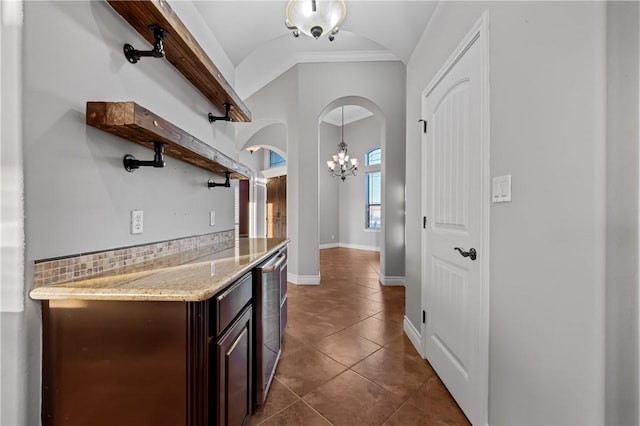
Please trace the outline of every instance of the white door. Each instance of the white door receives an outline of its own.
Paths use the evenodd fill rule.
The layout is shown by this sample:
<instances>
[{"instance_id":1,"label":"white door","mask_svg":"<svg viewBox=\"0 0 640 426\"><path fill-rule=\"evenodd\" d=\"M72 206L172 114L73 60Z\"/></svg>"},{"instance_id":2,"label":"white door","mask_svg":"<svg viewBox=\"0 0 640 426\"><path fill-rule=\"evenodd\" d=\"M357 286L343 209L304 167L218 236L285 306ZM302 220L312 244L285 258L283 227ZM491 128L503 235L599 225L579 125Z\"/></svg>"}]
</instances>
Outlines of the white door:
<instances>
[{"instance_id":1,"label":"white door","mask_svg":"<svg viewBox=\"0 0 640 426\"><path fill-rule=\"evenodd\" d=\"M458 49L424 93L423 102L423 117L427 122L427 133L423 139L422 186L423 213L426 219L423 234L423 307L426 319L422 332L426 357L469 419L474 424L487 424L488 364L488 284L485 276L488 265L488 190L488 107L488 77L484 45L486 35L481 24Z\"/></svg>"}]
</instances>

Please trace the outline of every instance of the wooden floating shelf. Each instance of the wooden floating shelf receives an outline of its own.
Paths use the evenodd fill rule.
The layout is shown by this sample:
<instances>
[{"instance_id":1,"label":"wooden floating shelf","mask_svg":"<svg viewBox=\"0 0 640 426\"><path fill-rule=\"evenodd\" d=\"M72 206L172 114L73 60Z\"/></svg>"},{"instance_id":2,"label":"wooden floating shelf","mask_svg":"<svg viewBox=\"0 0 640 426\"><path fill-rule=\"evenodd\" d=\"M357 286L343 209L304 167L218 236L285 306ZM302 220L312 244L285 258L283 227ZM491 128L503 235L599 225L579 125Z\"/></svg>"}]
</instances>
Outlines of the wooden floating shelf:
<instances>
[{"instance_id":1,"label":"wooden floating shelf","mask_svg":"<svg viewBox=\"0 0 640 426\"><path fill-rule=\"evenodd\" d=\"M133 102L87 102L86 111L86 124L152 149L154 149L154 142L160 142L165 143L165 154L169 156L189 163L217 174L224 174L228 172L232 178L247 179L251 176L251 172L243 165L150 111Z\"/></svg>"},{"instance_id":2,"label":"wooden floating shelf","mask_svg":"<svg viewBox=\"0 0 640 426\"><path fill-rule=\"evenodd\" d=\"M153 45L154 41L154 33L148 28L153 24L164 29L169 34L164 40L165 58L194 85L220 112L224 115L224 103L232 104L231 117L234 122L251 122L251 114L248 108L242 101L180 19L165 0L137 0L133 1L107 0L113 9L118 13L144 38Z\"/></svg>"}]
</instances>

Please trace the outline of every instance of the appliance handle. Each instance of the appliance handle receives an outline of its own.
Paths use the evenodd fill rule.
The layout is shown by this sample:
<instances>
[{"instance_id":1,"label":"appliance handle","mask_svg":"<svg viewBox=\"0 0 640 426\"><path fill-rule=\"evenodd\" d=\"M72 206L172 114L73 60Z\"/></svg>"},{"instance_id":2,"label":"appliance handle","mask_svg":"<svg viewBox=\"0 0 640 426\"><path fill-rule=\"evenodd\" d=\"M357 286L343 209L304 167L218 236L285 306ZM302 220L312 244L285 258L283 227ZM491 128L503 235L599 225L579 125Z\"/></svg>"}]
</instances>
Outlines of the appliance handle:
<instances>
[{"instance_id":1,"label":"appliance handle","mask_svg":"<svg viewBox=\"0 0 640 426\"><path fill-rule=\"evenodd\" d=\"M280 267L286 260L286 255L282 254L277 257L278 260L272 265L268 265L268 264L262 268L262 272L264 273L268 273L272 272Z\"/></svg>"}]
</instances>

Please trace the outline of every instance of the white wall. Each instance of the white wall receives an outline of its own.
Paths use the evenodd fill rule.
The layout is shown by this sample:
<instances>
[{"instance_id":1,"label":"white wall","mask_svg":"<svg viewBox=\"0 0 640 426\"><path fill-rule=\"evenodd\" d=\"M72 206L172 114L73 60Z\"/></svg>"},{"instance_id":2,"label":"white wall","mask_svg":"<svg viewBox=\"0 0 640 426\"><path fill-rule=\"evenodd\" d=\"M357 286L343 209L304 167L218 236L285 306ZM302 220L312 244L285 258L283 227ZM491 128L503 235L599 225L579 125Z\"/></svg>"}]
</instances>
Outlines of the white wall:
<instances>
[{"instance_id":1,"label":"white wall","mask_svg":"<svg viewBox=\"0 0 640 426\"><path fill-rule=\"evenodd\" d=\"M285 123L285 143L287 158L289 157L290 146L295 145L297 140L297 106L298 102L297 89L298 84L297 71L294 67L273 81L259 92L244 101L252 112L252 116L256 118L252 123L243 124L243 128L238 134L238 143L248 140L255 134L265 127L275 123ZM292 235L297 227L298 219L291 209L290 195L293 188L297 187L297 182L287 178L287 225L288 235ZM288 261L290 266L297 261L297 240L292 239L288 247ZM299 166L293 162L288 162L287 169L288 173Z\"/></svg>"},{"instance_id":2,"label":"white wall","mask_svg":"<svg viewBox=\"0 0 640 426\"><path fill-rule=\"evenodd\" d=\"M132 154L141 159L153 158L152 151L85 125L85 102L92 100L119 101L133 100L229 155L236 157L233 124L221 123L211 126L205 117L212 107L166 60L146 58L134 65L128 63L121 52L125 41L142 49L149 45L105 2L57 2L25 2L24 19L23 74L26 261L26 288L31 290L33 261L37 259L60 256L233 229L233 189L206 190L206 180L224 178L168 157L164 169L143 168L129 174L122 168L122 156ZM27 358L18 359L18 363L27 366L27 371L16 378L5 376L3 363L3 424L12 424L5 422L4 395L13 395L18 424L36 425L40 423L41 326L40 303L26 299L25 313L2 317L2 343ZM144 235L129 235L129 212L133 209L144 209ZM198 16L181 15L188 26L199 29ZM209 210L217 211L217 224L213 228L208 225ZM192 8L180 7L180 13L188 13ZM22 373L20 365L15 364L16 372ZM200 40L204 45L212 40Z\"/></svg>"},{"instance_id":3,"label":"white wall","mask_svg":"<svg viewBox=\"0 0 640 426\"><path fill-rule=\"evenodd\" d=\"M23 228L23 210L22 201L23 193L21 127L21 77L22 73L21 52L22 24L20 2L1 2L0 7L0 138L0 192L1 196L0 209L1 230L0 236L0 375L2 382L0 386L0 425L19 425L25 423L27 414L26 392L28 372L24 305Z\"/></svg>"},{"instance_id":4,"label":"white wall","mask_svg":"<svg viewBox=\"0 0 640 426\"><path fill-rule=\"evenodd\" d=\"M85 125L85 103L89 100L133 100L206 142L236 158L233 124L221 123L210 124L205 117L211 105L164 59L143 59L136 66L122 60L121 46L124 41L141 46L141 37L105 2L27 2L25 12L25 109L29 122L25 129L25 172L26 194L27 260L58 256L199 234L233 228L233 190L206 190L206 182L213 174L172 158L166 157L166 167L161 169L144 168L128 174L121 166L122 158L127 153L142 159L153 157L153 151ZM145 210L145 234L130 236L128 223L131 209ZM212 230L208 225L208 210L217 210L217 226ZM77 40L85 40L72 50Z\"/></svg>"},{"instance_id":5,"label":"white wall","mask_svg":"<svg viewBox=\"0 0 640 426\"><path fill-rule=\"evenodd\" d=\"M340 205L339 203L340 185L343 184L340 179L331 177L327 171L326 160L330 159L336 152L340 137L340 128L325 122L321 122L319 132L320 144L319 142L320 155L320 161L326 161L320 165L318 173L319 195L319 240L320 246L336 246L340 243L339 214Z\"/></svg>"},{"instance_id":6,"label":"white wall","mask_svg":"<svg viewBox=\"0 0 640 426\"><path fill-rule=\"evenodd\" d=\"M366 230L366 211L365 207L366 185L366 172L373 169L365 165L364 157L369 150L381 146L381 129L379 124L373 116L345 125L345 140L348 144L349 154L359 159L359 170L357 176L349 178L339 186L340 190L340 243L348 247L376 250L380 249L380 230ZM380 166L376 166L375 170L380 170Z\"/></svg>"},{"instance_id":7,"label":"white wall","mask_svg":"<svg viewBox=\"0 0 640 426\"><path fill-rule=\"evenodd\" d=\"M638 283L639 277L638 223L640 219L638 206L639 174L639 138L640 42L640 8L638 2L608 2L607 7L607 212L607 269L606 385L606 424L639 424L638 361Z\"/></svg>"},{"instance_id":8,"label":"white wall","mask_svg":"<svg viewBox=\"0 0 640 426\"><path fill-rule=\"evenodd\" d=\"M605 146L605 4L593 2L441 2L407 66L407 112L406 175L407 189L406 304L408 318L417 329L420 325L420 234L420 146L421 128L416 122L421 114L421 93L447 58L484 11L490 11L491 176L512 174L513 202L491 206L489 423L494 424L604 424L604 342Z\"/></svg>"}]
</instances>

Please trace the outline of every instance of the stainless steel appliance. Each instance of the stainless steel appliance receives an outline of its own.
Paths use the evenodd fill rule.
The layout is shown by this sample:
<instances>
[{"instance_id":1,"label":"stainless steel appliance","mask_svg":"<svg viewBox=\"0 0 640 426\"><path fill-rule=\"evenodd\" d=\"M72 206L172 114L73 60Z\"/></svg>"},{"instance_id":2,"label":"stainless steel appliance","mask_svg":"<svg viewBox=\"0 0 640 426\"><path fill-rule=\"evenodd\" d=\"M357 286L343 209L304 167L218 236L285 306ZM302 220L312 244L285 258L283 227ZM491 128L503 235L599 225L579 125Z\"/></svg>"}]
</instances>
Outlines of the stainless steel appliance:
<instances>
[{"instance_id":1,"label":"stainless steel appliance","mask_svg":"<svg viewBox=\"0 0 640 426\"><path fill-rule=\"evenodd\" d=\"M255 318L256 354L256 404L262 405L266 398L281 353L281 332L284 326L281 322L282 293L281 288L283 275L286 287L287 252L285 247L270 258L264 263L256 268L254 276L254 293L256 314ZM286 302L283 307L286 309ZM286 313L284 319L286 323Z\"/></svg>"}]
</instances>

